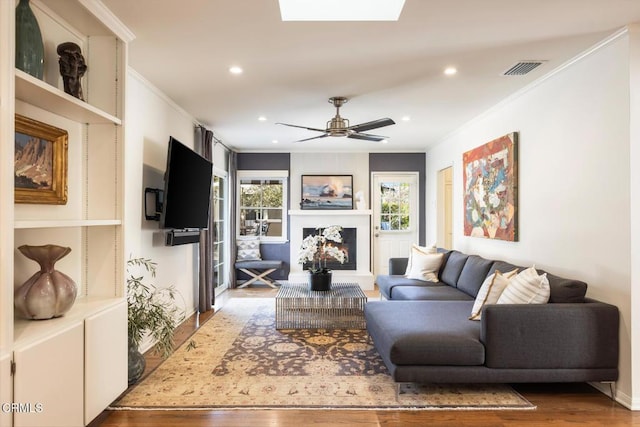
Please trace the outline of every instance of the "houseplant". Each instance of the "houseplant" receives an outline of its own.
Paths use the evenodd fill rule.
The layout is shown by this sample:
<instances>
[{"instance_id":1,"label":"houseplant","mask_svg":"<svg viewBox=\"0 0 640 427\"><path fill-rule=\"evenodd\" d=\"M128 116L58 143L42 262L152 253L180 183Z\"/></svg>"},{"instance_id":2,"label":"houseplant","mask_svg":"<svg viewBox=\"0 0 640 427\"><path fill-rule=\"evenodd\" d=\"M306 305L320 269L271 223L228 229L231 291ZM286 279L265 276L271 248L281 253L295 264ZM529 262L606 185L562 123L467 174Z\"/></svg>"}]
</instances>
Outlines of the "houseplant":
<instances>
[{"instance_id":1,"label":"houseplant","mask_svg":"<svg viewBox=\"0 0 640 427\"><path fill-rule=\"evenodd\" d=\"M311 266L309 269L309 279L311 290L322 291L326 291L330 289L332 273L327 267L327 260L336 260L342 264L346 258L344 251L332 243L340 243L343 241L341 233L343 227L336 225L325 227L316 227L316 233L309 235L303 239L298 258L298 263L303 265L307 262L311 262Z\"/></svg>"},{"instance_id":2,"label":"houseplant","mask_svg":"<svg viewBox=\"0 0 640 427\"><path fill-rule=\"evenodd\" d=\"M155 341L154 351L163 358L167 358L172 352L174 345L173 337L175 326L184 319L184 310L179 309L175 303L176 295L180 295L173 286L161 288L144 282L148 273L154 279L157 265L149 259L141 258L132 258L127 261L127 291L128 313L129 367L129 384L135 383L143 373L146 365L144 357L139 351L139 347L144 337L148 335Z\"/></svg>"}]
</instances>

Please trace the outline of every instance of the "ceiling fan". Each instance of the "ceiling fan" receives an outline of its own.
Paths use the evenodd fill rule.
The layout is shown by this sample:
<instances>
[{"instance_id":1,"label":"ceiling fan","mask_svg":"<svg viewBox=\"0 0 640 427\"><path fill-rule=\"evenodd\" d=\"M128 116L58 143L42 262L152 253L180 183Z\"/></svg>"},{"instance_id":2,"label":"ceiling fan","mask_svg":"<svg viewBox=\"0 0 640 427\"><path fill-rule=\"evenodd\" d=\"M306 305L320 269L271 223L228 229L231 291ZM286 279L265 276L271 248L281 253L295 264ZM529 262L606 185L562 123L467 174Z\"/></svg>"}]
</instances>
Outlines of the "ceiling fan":
<instances>
[{"instance_id":1,"label":"ceiling fan","mask_svg":"<svg viewBox=\"0 0 640 427\"><path fill-rule=\"evenodd\" d=\"M341 117L339 113L340 107L346 103L348 99L344 97L331 97L328 101L336 107L336 114L326 125L326 129L322 129L283 123L275 123L282 125L320 132L323 132L323 135L308 138L296 141L294 142L300 142L327 137L327 136L338 137L344 137L372 141L381 141L387 139L388 137L366 133L362 132L395 124L393 120L389 118L385 118L350 126L348 119Z\"/></svg>"}]
</instances>

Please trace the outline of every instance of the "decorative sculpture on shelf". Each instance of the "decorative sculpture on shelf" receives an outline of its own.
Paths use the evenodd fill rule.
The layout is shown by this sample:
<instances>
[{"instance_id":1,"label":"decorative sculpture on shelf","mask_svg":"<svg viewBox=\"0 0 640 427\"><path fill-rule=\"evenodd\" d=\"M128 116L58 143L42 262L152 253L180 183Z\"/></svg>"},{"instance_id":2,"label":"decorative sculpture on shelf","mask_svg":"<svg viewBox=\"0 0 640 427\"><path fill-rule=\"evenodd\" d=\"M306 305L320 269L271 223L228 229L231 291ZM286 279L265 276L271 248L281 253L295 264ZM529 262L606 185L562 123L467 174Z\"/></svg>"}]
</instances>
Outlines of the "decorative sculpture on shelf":
<instances>
[{"instance_id":1,"label":"decorative sculpture on shelf","mask_svg":"<svg viewBox=\"0 0 640 427\"><path fill-rule=\"evenodd\" d=\"M362 210L366 209L366 207L364 195L363 191L358 191L355 195L356 205L358 210Z\"/></svg>"},{"instance_id":2,"label":"decorative sculpture on shelf","mask_svg":"<svg viewBox=\"0 0 640 427\"><path fill-rule=\"evenodd\" d=\"M63 79L65 92L83 101L84 101L83 93L81 85L81 79L87 70L87 66L84 58L81 52L81 48L75 43L71 42L65 42L58 45L57 50L59 56L59 65L60 73Z\"/></svg>"},{"instance_id":3,"label":"decorative sculpture on shelf","mask_svg":"<svg viewBox=\"0 0 640 427\"><path fill-rule=\"evenodd\" d=\"M23 245L18 248L23 255L37 262L40 266L40 270L15 291L14 302L16 310L23 318L40 320L63 316L72 306L77 296L77 286L71 278L55 269L56 262L71 252L71 248L54 245L37 246Z\"/></svg>"}]
</instances>

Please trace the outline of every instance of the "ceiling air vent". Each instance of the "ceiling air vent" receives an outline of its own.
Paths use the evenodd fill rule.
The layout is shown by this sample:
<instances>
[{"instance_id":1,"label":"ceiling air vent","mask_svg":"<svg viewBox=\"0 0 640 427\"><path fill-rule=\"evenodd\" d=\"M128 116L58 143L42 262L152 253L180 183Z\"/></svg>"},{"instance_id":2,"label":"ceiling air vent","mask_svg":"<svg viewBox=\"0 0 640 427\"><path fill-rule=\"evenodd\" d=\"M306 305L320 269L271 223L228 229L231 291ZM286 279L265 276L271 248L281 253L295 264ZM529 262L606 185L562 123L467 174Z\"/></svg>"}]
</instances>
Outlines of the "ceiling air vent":
<instances>
[{"instance_id":1,"label":"ceiling air vent","mask_svg":"<svg viewBox=\"0 0 640 427\"><path fill-rule=\"evenodd\" d=\"M507 76L518 75L523 75L527 74L545 62L546 61L536 61L530 60L532 61L521 61L517 63L501 74Z\"/></svg>"}]
</instances>

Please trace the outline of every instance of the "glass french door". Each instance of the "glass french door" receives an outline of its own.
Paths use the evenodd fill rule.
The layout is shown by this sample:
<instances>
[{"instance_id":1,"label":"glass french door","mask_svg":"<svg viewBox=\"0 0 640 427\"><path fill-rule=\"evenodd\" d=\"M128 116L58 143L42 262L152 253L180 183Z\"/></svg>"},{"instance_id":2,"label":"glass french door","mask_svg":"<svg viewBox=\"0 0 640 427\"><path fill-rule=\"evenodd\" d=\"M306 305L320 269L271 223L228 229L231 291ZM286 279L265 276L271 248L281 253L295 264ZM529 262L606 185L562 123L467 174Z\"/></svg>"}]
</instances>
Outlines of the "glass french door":
<instances>
[{"instance_id":1,"label":"glass french door","mask_svg":"<svg viewBox=\"0 0 640 427\"><path fill-rule=\"evenodd\" d=\"M211 214L213 215L214 229L212 234L213 244L213 280L214 292L216 296L228 288L227 269L227 244L228 240L227 219L227 205L226 207L227 182L226 177L214 173L212 184L212 203Z\"/></svg>"},{"instance_id":2,"label":"glass french door","mask_svg":"<svg viewBox=\"0 0 640 427\"><path fill-rule=\"evenodd\" d=\"M388 274L388 259L394 257L408 257L411 245L418 242L418 173L374 173L372 181L373 237L372 241L374 274Z\"/></svg>"}]
</instances>

